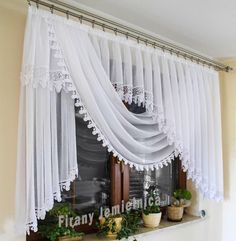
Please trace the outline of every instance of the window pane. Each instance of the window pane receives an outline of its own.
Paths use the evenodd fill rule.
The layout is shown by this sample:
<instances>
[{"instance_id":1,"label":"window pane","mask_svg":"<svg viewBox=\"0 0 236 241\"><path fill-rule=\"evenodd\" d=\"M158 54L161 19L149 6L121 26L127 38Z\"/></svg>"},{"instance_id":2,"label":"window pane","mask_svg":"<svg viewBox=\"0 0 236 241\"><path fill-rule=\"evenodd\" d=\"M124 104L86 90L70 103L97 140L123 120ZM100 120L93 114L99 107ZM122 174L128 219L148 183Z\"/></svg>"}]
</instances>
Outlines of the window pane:
<instances>
[{"instance_id":1,"label":"window pane","mask_svg":"<svg viewBox=\"0 0 236 241\"><path fill-rule=\"evenodd\" d=\"M172 163L157 170L151 171L138 171L134 169L130 169L130 190L129 195L131 200L134 197L138 199L143 198L145 194L144 190L149 188L150 185L154 185L158 186L159 190L160 198L161 202L161 206L166 206L170 204L173 191L178 187L178 166L174 160ZM126 106L130 111L137 114L145 112L145 108L136 104L132 103L133 104Z\"/></svg>"},{"instance_id":2,"label":"window pane","mask_svg":"<svg viewBox=\"0 0 236 241\"><path fill-rule=\"evenodd\" d=\"M161 201L161 206L165 206L170 204L170 199L173 192L176 187L175 186L178 181L176 180L177 176L177 174L175 164L169 164L169 165L157 170L151 171L138 171L134 169L130 169L130 199L135 198L139 199L144 197L144 190L149 188L151 185L155 185L158 187Z\"/></svg>"},{"instance_id":3,"label":"window pane","mask_svg":"<svg viewBox=\"0 0 236 241\"><path fill-rule=\"evenodd\" d=\"M109 167L108 162L109 158L108 153L106 148L102 147L101 142L97 142L97 135L93 135L91 129L87 128L87 123L83 120L81 115L76 111L76 130L78 163L79 173L79 177L72 185L73 187L70 192L64 192L64 200L72 203L75 209L79 210L79 213L86 213L92 211L96 208L109 205L110 181Z\"/></svg>"}]
</instances>

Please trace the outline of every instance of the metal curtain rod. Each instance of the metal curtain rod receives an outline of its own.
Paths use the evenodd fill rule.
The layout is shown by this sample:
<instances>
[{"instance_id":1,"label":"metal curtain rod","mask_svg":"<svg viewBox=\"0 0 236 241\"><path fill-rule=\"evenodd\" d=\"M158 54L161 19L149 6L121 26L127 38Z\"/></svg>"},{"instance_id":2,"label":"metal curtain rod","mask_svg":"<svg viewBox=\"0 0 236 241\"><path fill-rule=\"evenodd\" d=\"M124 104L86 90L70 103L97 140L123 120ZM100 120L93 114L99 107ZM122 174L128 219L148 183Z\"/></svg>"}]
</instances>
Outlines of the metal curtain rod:
<instances>
[{"instance_id":1,"label":"metal curtain rod","mask_svg":"<svg viewBox=\"0 0 236 241\"><path fill-rule=\"evenodd\" d=\"M92 26L96 25L102 27L103 30L108 29L112 31L116 34L118 33L124 35L128 38L128 37L136 39L138 43L141 42L145 43L146 45L150 45L156 48L156 47L177 55L198 63L212 67L218 70L229 72L234 69L231 67L196 53L188 50L176 45L146 33L142 32L138 30L124 25L108 19L71 5L62 2L57 0L45 0L47 1L39 0L27 0L29 5L33 2L36 3L37 8L40 5L50 8L51 12L56 11L66 14L67 17L71 16L77 18L79 18L81 22L83 21L91 22Z\"/></svg>"}]
</instances>

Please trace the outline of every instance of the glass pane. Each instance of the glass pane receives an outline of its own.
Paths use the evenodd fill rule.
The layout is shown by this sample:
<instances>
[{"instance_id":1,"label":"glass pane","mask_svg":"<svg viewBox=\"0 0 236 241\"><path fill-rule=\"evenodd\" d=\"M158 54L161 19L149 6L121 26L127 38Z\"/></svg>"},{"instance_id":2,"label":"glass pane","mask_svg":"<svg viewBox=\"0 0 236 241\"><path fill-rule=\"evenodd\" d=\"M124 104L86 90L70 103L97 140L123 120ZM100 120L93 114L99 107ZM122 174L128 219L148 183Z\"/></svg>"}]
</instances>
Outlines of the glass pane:
<instances>
[{"instance_id":1,"label":"glass pane","mask_svg":"<svg viewBox=\"0 0 236 241\"><path fill-rule=\"evenodd\" d=\"M63 192L64 201L70 202L73 204L73 208L77 209L81 213L86 213L92 211L97 208L101 206L108 206L109 204L110 180L109 167L108 163L109 159L108 153L106 148L102 147L101 142L97 142L97 135L92 135L92 129L87 128L87 123L83 120L81 115L76 110L76 130L78 163L79 173L79 177L72 185L73 187L70 192Z\"/></svg>"},{"instance_id":2,"label":"glass pane","mask_svg":"<svg viewBox=\"0 0 236 241\"><path fill-rule=\"evenodd\" d=\"M171 199L170 199L173 192L175 188L176 179L175 174L176 173L175 169L176 169L173 164L169 164L169 165L157 170L151 171L136 171L135 169L131 169L130 172L130 189L129 196L130 194L130 199L134 198L139 199L144 197L144 190L149 188L151 185L155 185L158 187L160 196L161 204L161 206L165 206L170 204Z\"/></svg>"},{"instance_id":3,"label":"glass pane","mask_svg":"<svg viewBox=\"0 0 236 241\"><path fill-rule=\"evenodd\" d=\"M144 190L149 188L152 184L158 186L159 190L160 198L161 202L161 206L166 206L170 204L173 191L176 189L178 181L178 168L174 160L174 162L157 170L149 171L137 171L134 169L130 169L130 190L129 194L131 199L135 197L137 199L144 198ZM133 104L126 106L130 111L137 114L145 112L145 108L136 104L132 103Z\"/></svg>"}]
</instances>

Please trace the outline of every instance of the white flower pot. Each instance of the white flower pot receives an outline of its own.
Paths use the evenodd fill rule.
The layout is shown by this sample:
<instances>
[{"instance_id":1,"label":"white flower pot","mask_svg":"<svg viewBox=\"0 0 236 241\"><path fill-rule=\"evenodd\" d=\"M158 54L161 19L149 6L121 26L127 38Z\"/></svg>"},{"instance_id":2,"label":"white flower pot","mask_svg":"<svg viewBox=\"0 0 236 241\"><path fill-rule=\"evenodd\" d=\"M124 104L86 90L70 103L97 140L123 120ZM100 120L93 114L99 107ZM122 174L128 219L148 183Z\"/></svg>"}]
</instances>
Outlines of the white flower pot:
<instances>
[{"instance_id":1,"label":"white flower pot","mask_svg":"<svg viewBox=\"0 0 236 241\"><path fill-rule=\"evenodd\" d=\"M161 212L159 213L152 213L148 215L145 215L143 212L142 216L144 224L145 227L150 228L155 228L159 226L161 218L162 213Z\"/></svg>"}]
</instances>

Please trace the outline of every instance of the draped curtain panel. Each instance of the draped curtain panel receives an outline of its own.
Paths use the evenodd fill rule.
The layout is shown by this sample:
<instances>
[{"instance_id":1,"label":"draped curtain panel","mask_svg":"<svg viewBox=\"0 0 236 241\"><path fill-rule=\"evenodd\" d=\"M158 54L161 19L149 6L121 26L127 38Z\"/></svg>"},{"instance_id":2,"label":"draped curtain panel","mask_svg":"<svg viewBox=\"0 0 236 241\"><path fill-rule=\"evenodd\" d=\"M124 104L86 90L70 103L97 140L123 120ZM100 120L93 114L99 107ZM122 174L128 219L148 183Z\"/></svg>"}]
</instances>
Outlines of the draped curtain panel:
<instances>
[{"instance_id":1,"label":"draped curtain panel","mask_svg":"<svg viewBox=\"0 0 236 241\"><path fill-rule=\"evenodd\" d=\"M17 190L17 227L21 230L37 230L37 219L44 219L46 212L53 207L54 200L60 201L62 189L70 189L70 183L78 176L75 128L75 116L74 105L78 106L85 122L97 137L101 144L121 160L139 170L161 168L171 162L176 156L180 156L184 169L205 197L216 200L222 200L223 196L220 95L218 73L212 69L170 54L154 48L139 44L134 41L84 25L72 20L57 16L45 11L30 7L26 26L23 61L21 77L21 88L19 126ZM135 114L128 111L123 102L134 103L145 107L145 113Z\"/></svg>"}]
</instances>

